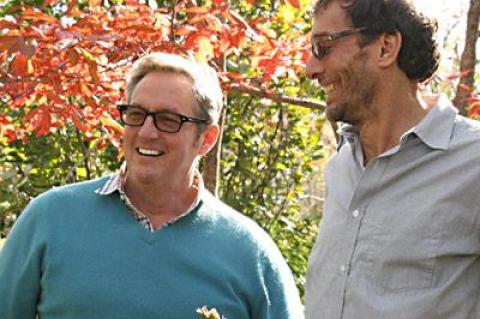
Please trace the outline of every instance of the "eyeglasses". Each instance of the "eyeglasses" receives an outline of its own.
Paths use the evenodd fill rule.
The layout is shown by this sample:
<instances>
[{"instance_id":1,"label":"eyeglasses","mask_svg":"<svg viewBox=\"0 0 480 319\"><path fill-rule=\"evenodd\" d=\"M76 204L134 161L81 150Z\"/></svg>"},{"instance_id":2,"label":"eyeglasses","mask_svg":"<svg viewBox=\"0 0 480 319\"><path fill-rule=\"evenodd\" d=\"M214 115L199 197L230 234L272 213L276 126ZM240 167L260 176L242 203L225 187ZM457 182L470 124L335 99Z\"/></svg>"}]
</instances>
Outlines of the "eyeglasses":
<instances>
[{"instance_id":1,"label":"eyeglasses","mask_svg":"<svg viewBox=\"0 0 480 319\"><path fill-rule=\"evenodd\" d=\"M149 112L139 107L126 104L119 104L117 107L121 115L120 118L122 123L129 126L142 126L148 116L152 116L155 127L160 131L170 133L175 133L179 131L184 123L187 122L202 124L208 124L208 120L195 118L171 112L162 111L154 112Z\"/></svg>"},{"instance_id":2,"label":"eyeglasses","mask_svg":"<svg viewBox=\"0 0 480 319\"><path fill-rule=\"evenodd\" d=\"M367 29L367 26L358 28L347 30L336 33L316 35L312 37L311 49L312 53L316 58L320 60L327 54L329 49L333 46L332 42L339 39L356 33L361 32Z\"/></svg>"}]
</instances>

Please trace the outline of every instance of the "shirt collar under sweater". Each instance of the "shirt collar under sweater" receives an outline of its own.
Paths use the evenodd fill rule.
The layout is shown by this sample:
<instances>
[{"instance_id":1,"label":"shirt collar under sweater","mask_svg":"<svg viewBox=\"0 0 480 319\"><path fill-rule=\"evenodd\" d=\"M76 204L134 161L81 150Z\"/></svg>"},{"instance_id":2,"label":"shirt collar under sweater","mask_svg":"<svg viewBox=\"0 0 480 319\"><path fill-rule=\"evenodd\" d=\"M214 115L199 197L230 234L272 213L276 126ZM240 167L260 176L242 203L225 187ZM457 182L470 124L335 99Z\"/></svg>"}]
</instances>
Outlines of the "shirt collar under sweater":
<instances>
[{"instance_id":1,"label":"shirt collar under sweater","mask_svg":"<svg viewBox=\"0 0 480 319\"><path fill-rule=\"evenodd\" d=\"M136 220L147 229L152 232L172 224L194 211L200 203L200 198L199 194L203 191L204 187L203 180L200 174L198 172L194 179L194 186L198 191L195 199L191 206L182 214L173 218L156 229L154 228L153 224L149 218L137 208L133 204L128 197L124 190L126 179L126 163L123 163L119 173L111 175L103 185L95 190L95 193L105 196L118 192L122 201L123 201Z\"/></svg>"}]
</instances>

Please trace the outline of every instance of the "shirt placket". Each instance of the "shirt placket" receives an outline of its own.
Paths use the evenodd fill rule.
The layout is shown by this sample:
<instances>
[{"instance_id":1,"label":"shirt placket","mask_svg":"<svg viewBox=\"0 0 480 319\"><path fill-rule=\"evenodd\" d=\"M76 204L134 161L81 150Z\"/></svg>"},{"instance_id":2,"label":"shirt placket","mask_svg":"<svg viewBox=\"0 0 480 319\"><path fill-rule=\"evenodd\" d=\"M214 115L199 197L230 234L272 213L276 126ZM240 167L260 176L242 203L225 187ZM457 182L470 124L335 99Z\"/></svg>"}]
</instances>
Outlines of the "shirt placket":
<instances>
[{"instance_id":1,"label":"shirt placket","mask_svg":"<svg viewBox=\"0 0 480 319\"><path fill-rule=\"evenodd\" d=\"M341 272L343 280L342 294L341 299L341 314L340 318L343 318L345 306L348 301L349 276L352 271L354 257L359 245L358 240L362 225L362 221L367 211L368 205L371 201L373 199L371 195L375 193L374 189L379 182L383 175L386 168L387 159L383 158L376 158L369 163L363 172L358 183L352 199L349 204L347 213L348 215L346 234L351 234L346 239L345 247L348 247L344 263L340 265L339 271Z\"/></svg>"}]
</instances>

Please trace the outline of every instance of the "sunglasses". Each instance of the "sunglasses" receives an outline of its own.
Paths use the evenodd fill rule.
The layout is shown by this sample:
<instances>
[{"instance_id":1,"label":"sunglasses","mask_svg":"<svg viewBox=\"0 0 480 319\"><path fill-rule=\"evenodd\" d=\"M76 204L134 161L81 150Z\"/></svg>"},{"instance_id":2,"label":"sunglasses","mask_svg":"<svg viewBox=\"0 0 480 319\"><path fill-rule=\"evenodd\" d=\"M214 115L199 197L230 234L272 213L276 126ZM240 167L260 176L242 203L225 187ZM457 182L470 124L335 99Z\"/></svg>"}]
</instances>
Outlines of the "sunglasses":
<instances>
[{"instance_id":1,"label":"sunglasses","mask_svg":"<svg viewBox=\"0 0 480 319\"><path fill-rule=\"evenodd\" d=\"M360 27L356 28L347 30L335 33L316 35L312 37L311 44L311 50L313 55L319 60L323 58L328 52L331 47L333 47L333 41L338 40L338 39L364 31L368 28L366 27Z\"/></svg>"}]
</instances>

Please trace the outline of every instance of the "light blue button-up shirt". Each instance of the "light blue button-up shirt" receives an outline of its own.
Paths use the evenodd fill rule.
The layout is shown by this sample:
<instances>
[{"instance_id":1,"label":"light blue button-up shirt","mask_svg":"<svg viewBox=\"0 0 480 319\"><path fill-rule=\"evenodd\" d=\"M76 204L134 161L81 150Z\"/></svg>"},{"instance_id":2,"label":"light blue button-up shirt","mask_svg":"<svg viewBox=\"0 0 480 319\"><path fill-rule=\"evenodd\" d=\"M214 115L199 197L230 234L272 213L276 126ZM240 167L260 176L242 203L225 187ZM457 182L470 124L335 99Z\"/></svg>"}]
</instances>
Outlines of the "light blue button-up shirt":
<instances>
[{"instance_id":1,"label":"light blue button-up shirt","mask_svg":"<svg viewBox=\"0 0 480 319\"><path fill-rule=\"evenodd\" d=\"M480 318L480 123L457 115L457 110L446 100L440 101L421 122L402 136L398 145L374 159L365 168L358 135L351 126L342 133L343 143L327 166L325 176L327 195L318 238L310 257L305 302L307 319L376 319L476 319Z\"/></svg>"}]
</instances>

